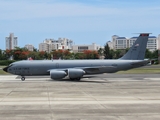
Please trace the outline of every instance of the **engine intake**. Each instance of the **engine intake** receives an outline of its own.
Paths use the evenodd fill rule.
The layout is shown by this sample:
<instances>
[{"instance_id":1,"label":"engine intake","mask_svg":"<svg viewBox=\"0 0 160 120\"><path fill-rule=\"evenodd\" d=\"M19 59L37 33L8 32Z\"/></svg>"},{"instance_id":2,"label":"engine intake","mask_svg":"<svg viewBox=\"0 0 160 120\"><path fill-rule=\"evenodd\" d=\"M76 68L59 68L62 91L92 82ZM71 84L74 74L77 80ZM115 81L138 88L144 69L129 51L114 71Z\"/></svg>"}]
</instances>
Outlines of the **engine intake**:
<instances>
[{"instance_id":1,"label":"engine intake","mask_svg":"<svg viewBox=\"0 0 160 120\"><path fill-rule=\"evenodd\" d=\"M59 71L51 70L50 73L51 79L61 79L63 78L68 74L64 71Z\"/></svg>"}]
</instances>

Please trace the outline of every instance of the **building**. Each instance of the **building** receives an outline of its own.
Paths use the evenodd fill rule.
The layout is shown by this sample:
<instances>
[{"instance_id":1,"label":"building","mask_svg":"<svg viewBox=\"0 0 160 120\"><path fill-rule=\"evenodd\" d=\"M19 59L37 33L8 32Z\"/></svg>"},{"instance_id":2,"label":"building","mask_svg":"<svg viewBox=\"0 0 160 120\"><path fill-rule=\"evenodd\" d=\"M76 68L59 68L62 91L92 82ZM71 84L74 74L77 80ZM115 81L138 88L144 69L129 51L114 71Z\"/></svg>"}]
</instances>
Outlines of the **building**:
<instances>
[{"instance_id":1,"label":"building","mask_svg":"<svg viewBox=\"0 0 160 120\"><path fill-rule=\"evenodd\" d=\"M158 43L157 48L159 51L160 49L160 35L159 33L157 40L157 45Z\"/></svg>"},{"instance_id":2,"label":"building","mask_svg":"<svg viewBox=\"0 0 160 120\"><path fill-rule=\"evenodd\" d=\"M73 45L72 50L74 53L81 52L83 52L85 50L93 50L98 51L100 47L100 46L95 44L95 43L90 44L92 45Z\"/></svg>"},{"instance_id":3,"label":"building","mask_svg":"<svg viewBox=\"0 0 160 120\"><path fill-rule=\"evenodd\" d=\"M49 44L45 43L40 43L39 46L39 51L43 51L50 52L49 49Z\"/></svg>"},{"instance_id":4,"label":"building","mask_svg":"<svg viewBox=\"0 0 160 120\"><path fill-rule=\"evenodd\" d=\"M69 39L65 38L58 38L58 40L50 39L45 39L42 44L41 42L39 45L39 51L43 51L50 52L53 50L60 50L58 49L65 50L71 50L72 48L73 41Z\"/></svg>"},{"instance_id":5,"label":"building","mask_svg":"<svg viewBox=\"0 0 160 120\"><path fill-rule=\"evenodd\" d=\"M15 38L13 33L10 33L9 37L7 37L5 38L6 44L6 49L11 50L16 48L14 47L17 47L18 42L17 38L18 39L16 36Z\"/></svg>"},{"instance_id":6,"label":"building","mask_svg":"<svg viewBox=\"0 0 160 120\"><path fill-rule=\"evenodd\" d=\"M27 50L29 51L33 51L34 50L34 46L30 44L25 45L25 48L29 49Z\"/></svg>"},{"instance_id":7,"label":"building","mask_svg":"<svg viewBox=\"0 0 160 120\"><path fill-rule=\"evenodd\" d=\"M110 46L112 46L109 48L112 48L116 50L117 49L123 49L130 48L137 39L139 37L134 37L128 38L124 37L120 37L116 35L115 35L113 36L112 37L112 45L110 42ZM149 51L153 51L157 50L158 46L157 39L157 37L153 36L149 36L147 44L147 49L151 50ZM160 35L159 38L160 40Z\"/></svg>"},{"instance_id":8,"label":"building","mask_svg":"<svg viewBox=\"0 0 160 120\"><path fill-rule=\"evenodd\" d=\"M126 49L127 47L127 38L125 37L118 37L117 39L116 37L115 44L115 49Z\"/></svg>"},{"instance_id":9,"label":"building","mask_svg":"<svg viewBox=\"0 0 160 120\"><path fill-rule=\"evenodd\" d=\"M112 38L112 45L111 42L109 47L115 49L116 47L116 39L120 36L116 35L113 35Z\"/></svg>"}]
</instances>

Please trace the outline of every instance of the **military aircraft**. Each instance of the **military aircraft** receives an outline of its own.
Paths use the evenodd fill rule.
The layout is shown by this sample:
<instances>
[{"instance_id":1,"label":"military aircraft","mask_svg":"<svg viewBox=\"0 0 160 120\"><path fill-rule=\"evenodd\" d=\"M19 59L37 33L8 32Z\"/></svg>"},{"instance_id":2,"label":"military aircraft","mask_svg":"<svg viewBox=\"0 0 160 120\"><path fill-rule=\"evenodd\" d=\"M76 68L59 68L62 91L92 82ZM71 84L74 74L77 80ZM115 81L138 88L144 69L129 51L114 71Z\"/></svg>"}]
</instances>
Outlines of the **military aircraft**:
<instances>
[{"instance_id":1,"label":"military aircraft","mask_svg":"<svg viewBox=\"0 0 160 120\"><path fill-rule=\"evenodd\" d=\"M114 59L94 60L25 60L12 63L8 66L4 68L3 69L3 70L12 74L18 75L21 76L21 80L23 81L25 80L25 76L37 76L50 75L51 79L59 80L64 78L67 76L72 80L80 80L84 75L93 74L112 73L114 73L121 70L127 70L147 65L148 64L148 60L144 60L147 42L148 41L149 33L140 33L140 34L136 41L125 55L118 59Z\"/></svg>"}]
</instances>

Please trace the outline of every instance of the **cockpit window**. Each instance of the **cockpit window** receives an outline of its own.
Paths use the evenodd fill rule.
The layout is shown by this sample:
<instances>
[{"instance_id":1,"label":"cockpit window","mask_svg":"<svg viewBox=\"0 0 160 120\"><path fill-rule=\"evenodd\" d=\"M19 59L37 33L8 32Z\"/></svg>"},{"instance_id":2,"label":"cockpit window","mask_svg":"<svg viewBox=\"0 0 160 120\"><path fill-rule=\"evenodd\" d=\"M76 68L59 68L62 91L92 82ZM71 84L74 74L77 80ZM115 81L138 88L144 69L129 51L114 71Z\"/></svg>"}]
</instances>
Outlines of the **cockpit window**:
<instances>
[{"instance_id":1,"label":"cockpit window","mask_svg":"<svg viewBox=\"0 0 160 120\"><path fill-rule=\"evenodd\" d=\"M10 64L9 67L10 67L14 64Z\"/></svg>"}]
</instances>

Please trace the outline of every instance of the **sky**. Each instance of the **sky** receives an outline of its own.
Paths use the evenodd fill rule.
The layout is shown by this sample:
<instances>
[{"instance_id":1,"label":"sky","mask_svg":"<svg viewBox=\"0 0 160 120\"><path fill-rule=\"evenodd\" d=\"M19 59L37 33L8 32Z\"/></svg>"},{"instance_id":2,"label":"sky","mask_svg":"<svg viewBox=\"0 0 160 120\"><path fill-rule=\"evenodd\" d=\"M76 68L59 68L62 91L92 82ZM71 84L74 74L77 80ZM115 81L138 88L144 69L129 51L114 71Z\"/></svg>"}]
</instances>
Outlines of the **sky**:
<instances>
[{"instance_id":1,"label":"sky","mask_svg":"<svg viewBox=\"0 0 160 120\"><path fill-rule=\"evenodd\" d=\"M27 44L31 44L38 48L39 43L42 43L45 39L49 39L51 38L57 40L59 37L63 38L67 38L73 40L74 44L90 44L95 43L99 45L104 46L106 42L111 40L112 35L116 35L129 38L138 35L133 33L139 33L146 32L152 33L152 36L158 36L160 33L160 0L22 0L0 0L0 49L5 50L5 37L8 37L10 33L14 33L15 36L18 37L18 46L23 47Z\"/></svg>"}]
</instances>

